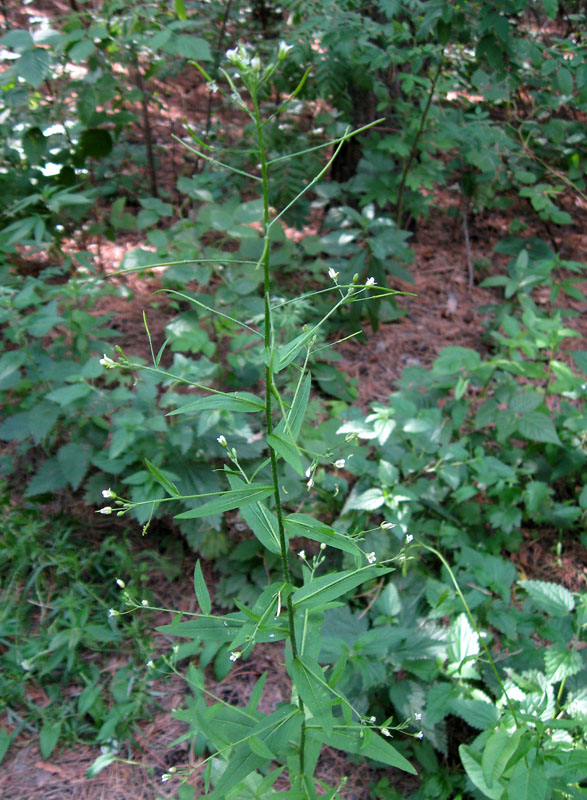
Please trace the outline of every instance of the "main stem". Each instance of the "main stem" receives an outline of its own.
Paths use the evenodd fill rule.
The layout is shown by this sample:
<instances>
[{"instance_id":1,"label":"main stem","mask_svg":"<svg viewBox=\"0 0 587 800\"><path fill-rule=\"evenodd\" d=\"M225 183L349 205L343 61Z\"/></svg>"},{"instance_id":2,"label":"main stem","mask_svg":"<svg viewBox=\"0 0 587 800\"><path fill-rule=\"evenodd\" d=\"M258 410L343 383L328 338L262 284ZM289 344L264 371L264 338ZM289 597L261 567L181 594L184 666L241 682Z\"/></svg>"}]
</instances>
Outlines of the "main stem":
<instances>
[{"instance_id":1,"label":"main stem","mask_svg":"<svg viewBox=\"0 0 587 800\"><path fill-rule=\"evenodd\" d=\"M264 211L264 250L263 259L264 281L264 344L266 355L272 354L267 360L265 371L266 386L265 393L265 419L268 436L273 432L272 413L273 366L272 352L272 325L270 299L269 204L268 181L268 171L264 146L263 131L256 94L252 94L257 137L260 157ZM288 547L285 533L277 470L277 458L274 449L269 445L271 468L281 556L283 580L291 586L291 576L288 560ZM294 620L294 612L290 592L286 600L289 632L293 658L298 658L298 651ZM303 720L301 728L299 756L299 775L301 781L305 768L305 722L303 699L298 698L298 704Z\"/></svg>"}]
</instances>

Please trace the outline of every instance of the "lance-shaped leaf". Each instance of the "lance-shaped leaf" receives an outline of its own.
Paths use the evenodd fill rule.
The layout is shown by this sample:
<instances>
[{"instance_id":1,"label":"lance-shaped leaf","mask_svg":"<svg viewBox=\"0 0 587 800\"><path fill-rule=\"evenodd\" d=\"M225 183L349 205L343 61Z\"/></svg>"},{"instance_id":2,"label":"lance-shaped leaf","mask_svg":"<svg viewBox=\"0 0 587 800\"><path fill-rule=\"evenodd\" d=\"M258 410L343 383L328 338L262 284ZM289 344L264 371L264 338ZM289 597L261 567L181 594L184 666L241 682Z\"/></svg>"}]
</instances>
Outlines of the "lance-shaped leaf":
<instances>
[{"instance_id":1,"label":"lance-shaped leaf","mask_svg":"<svg viewBox=\"0 0 587 800\"><path fill-rule=\"evenodd\" d=\"M279 555L281 551L279 538L277 517L271 512L263 502L259 501L246 506L240 509L240 515L245 522L251 529L258 540L266 549L275 554ZM235 475L229 475L229 482L232 489L240 489L246 487L247 484L239 477Z\"/></svg>"},{"instance_id":2,"label":"lance-shaped leaf","mask_svg":"<svg viewBox=\"0 0 587 800\"><path fill-rule=\"evenodd\" d=\"M211 602L209 593L202 572L199 559L198 558L194 571L194 588L197 600L203 613L210 616L211 608Z\"/></svg>"},{"instance_id":3,"label":"lance-shaped leaf","mask_svg":"<svg viewBox=\"0 0 587 800\"><path fill-rule=\"evenodd\" d=\"M219 410L248 413L261 411L264 410L264 405L261 399L253 394L245 392L236 392L229 394L215 394L198 398L168 413L167 416L172 416L181 414L194 413L209 410Z\"/></svg>"},{"instance_id":4,"label":"lance-shaped leaf","mask_svg":"<svg viewBox=\"0 0 587 800\"><path fill-rule=\"evenodd\" d=\"M293 659L290 665L290 675L302 700L311 713L316 723L329 735L333 730L333 719L331 710L336 698L323 680L318 679L321 671L317 663L312 665L306 664L307 658L298 657Z\"/></svg>"},{"instance_id":5,"label":"lance-shaped leaf","mask_svg":"<svg viewBox=\"0 0 587 800\"><path fill-rule=\"evenodd\" d=\"M309 610L342 596L364 582L381 576L390 572L392 568L384 567L366 566L355 570L348 570L319 577L295 591L292 597L294 607Z\"/></svg>"},{"instance_id":6,"label":"lance-shaped leaf","mask_svg":"<svg viewBox=\"0 0 587 800\"><path fill-rule=\"evenodd\" d=\"M145 463L149 471L155 479L167 492L169 494L176 497L180 496L180 492L173 482L168 477L166 474L154 465L145 457Z\"/></svg>"},{"instance_id":7,"label":"lance-shaped leaf","mask_svg":"<svg viewBox=\"0 0 587 800\"><path fill-rule=\"evenodd\" d=\"M329 526L315 519L309 515L299 513L295 513L287 516L284 521L284 524L289 537L304 537L318 542L323 543L356 556L361 556L361 550L353 539L337 532Z\"/></svg>"},{"instance_id":8,"label":"lance-shaped leaf","mask_svg":"<svg viewBox=\"0 0 587 800\"><path fill-rule=\"evenodd\" d=\"M308 372L303 379L287 416L287 426L285 419L281 420L274 430L274 434L281 434L288 430L296 441L298 438L305 415L309 399L311 386L311 374Z\"/></svg>"},{"instance_id":9,"label":"lance-shaped leaf","mask_svg":"<svg viewBox=\"0 0 587 800\"><path fill-rule=\"evenodd\" d=\"M183 622L174 622L159 627L155 629L161 633L207 642L230 642L237 636L245 621L242 615L232 614L224 617L210 616L202 616Z\"/></svg>"},{"instance_id":10,"label":"lance-shaped leaf","mask_svg":"<svg viewBox=\"0 0 587 800\"><path fill-rule=\"evenodd\" d=\"M287 431L282 433L275 433L267 435L267 442L300 476L304 476L304 472L299 451L294 441Z\"/></svg>"},{"instance_id":11,"label":"lance-shaped leaf","mask_svg":"<svg viewBox=\"0 0 587 800\"><path fill-rule=\"evenodd\" d=\"M380 736L364 726L355 725L348 726L337 725L331 734L321 733L323 743L340 750L364 756L415 775L417 773L413 766L387 741ZM314 728L314 724L310 723L309 727Z\"/></svg>"},{"instance_id":12,"label":"lance-shaped leaf","mask_svg":"<svg viewBox=\"0 0 587 800\"><path fill-rule=\"evenodd\" d=\"M257 484L253 483L242 489L234 490L230 490L222 493L214 499L204 503L197 508L175 515L174 519L190 519L203 517L221 513L261 500L273 493L273 486L265 484Z\"/></svg>"},{"instance_id":13,"label":"lance-shaped leaf","mask_svg":"<svg viewBox=\"0 0 587 800\"><path fill-rule=\"evenodd\" d=\"M288 343L279 348L277 352L277 363L273 364L274 373L279 372L291 363L296 357L304 345L309 342L315 332L315 328L301 334Z\"/></svg>"}]
</instances>

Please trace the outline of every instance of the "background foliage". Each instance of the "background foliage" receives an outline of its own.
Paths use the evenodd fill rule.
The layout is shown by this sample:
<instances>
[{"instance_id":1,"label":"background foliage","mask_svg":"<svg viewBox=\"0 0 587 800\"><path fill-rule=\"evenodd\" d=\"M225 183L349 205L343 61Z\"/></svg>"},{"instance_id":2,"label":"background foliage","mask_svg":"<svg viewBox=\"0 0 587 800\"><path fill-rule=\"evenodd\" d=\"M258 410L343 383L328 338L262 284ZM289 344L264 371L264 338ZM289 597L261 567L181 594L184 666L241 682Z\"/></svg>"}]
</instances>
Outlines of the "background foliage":
<instances>
[{"instance_id":1,"label":"background foliage","mask_svg":"<svg viewBox=\"0 0 587 800\"><path fill-rule=\"evenodd\" d=\"M291 508L309 507L342 533L372 527L365 545L381 558L396 556L409 535L442 553L444 566L426 550L410 550L404 570L369 586L367 599L350 594L344 607L328 610L319 660L366 714L403 720L420 713L424 741L398 745L418 765L421 781L412 798L487 797L583 797L586 664L580 644L585 624L585 594L517 573L509 558L519 550L523 533L550 541L552 559L585 541L587 353L573 326L574 309L583 303L584 264L561 256L556 242L583 223L587 190L585 12L578 2L380 0L372 4L352 2L217 3L104 0L46 16L4 7L0 112L0 374L3 567L1 754L23 730L36 731L44 758L60 746L87 740L116 752L150 702L148 677L135 677L154 649L141 617L106 618L118 601L117 577L142 590L147 572L163 568L157 555L138 566L126 539L104 537L94 548L78 545L79 520L60 519L47 539L47 505L55 496L92 510L106 484L138 504L165 497L161 473L184 495L218 491L222 448L216 437L226 435L248 469L260 463L265 448L247 414L227 408L184 408L201 386L253 392L265 370L248 334L230 320L237 315L255 326L262 317L261 274L250 265L261 256L260 203L251 199L246 179L198 156L200 150L223 162L219 148L241 145L230 161L244 172L257 170L248 152L253 132L244 116L189 65L196 59L216 81L226 48L245 37L263 58L282 37L295 47L262 102L277 115L265 142L272 161L271 204L282 208L324 163L316 146L380 117L383 123L346 143L331 170L272 232L272 257L284 303L276 312L276 328L283 343L326 311L320 295L293 305L301 274L313 289L329 286L328 267L344 282L373 275L379 285L418 277L410 242L434 210L441 186L466 239L477 221L494 211L506 212L510 223L495 251L505 268L487 275L469 258L469 279L496 290L478 349L448 347L429 366L407 367L392 394L365 413L356 404L356 383L341 375L332 348L313 356L311 409L319 424L302 426L300 444L314 453L312 496L292 469L282 475ZM124 341L107 303L131 297L127 283L109 278L97 243L124 241L128 244L119 268L147 277L153 264L173 262L160 276L170 311L161 363L168 375L103 370L99 359ZM214 601L221 609L252 602L278 562L244 542L234 548L232 527L221 513L202 519L178 519L171 530L193 552L209 560L218 578ZM338 313L323 336L352 334L365 323L400 323L405 311L389 298ZM203 112L185 126L166 90L190 69ZM198 671L211 665L220 677L232 667L219 641L200 649ZM95 665L124 642L129 663L106 682ZM181 168L168 178L174 134L187 144ZM311 74L285 115L278 108L308 65ZM133 512L139 528L164 511L147 503ZM40 684L52 702L39 713L27 688ZM290 226L302 229L319 215L320 224L312 235L286 236ZM345 436L345 471L328 467ZM195 502L165 504L167 517L192 510ZM397 797L383 779L371 789L373 797ZM497 660L501 687L490 670L483 644ZM166 114L176 122L162 135L158 126ZM293 149L306 152L292 162L278 160ZM134 365L147 365L144 349L130 357ZM454 745L455 718L467 725ZM524 722L511 738L512 713ZM451 569L472 613L467 617ZM215 744L199 733L199 751ZM345 569L345 554L330 565Z\"/></svg>"}]
</instances>

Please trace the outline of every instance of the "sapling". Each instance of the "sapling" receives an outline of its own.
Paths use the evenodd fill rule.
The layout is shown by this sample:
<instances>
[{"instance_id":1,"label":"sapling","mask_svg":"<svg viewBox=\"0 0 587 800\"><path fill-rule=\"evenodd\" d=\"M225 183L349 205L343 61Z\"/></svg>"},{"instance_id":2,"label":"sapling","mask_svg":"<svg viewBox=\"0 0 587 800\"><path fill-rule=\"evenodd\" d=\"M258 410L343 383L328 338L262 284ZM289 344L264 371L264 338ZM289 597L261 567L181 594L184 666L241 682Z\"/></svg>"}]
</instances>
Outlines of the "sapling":
<instances>
[{"instance_id":1,"label":"sapling","mask_svg":"<svg viewBox=\"0 0 587 800\"><path fill-rule=\"evenodd\" d=\"M243 43L226 53L232 69L220 70L230 89L226 94L253 122L260 175L248 175L261 189L263 205L263 247L255 268L262 270L264 314L260 331L245 322L230 319L257 337L264 364L264 397L247 392L225 392L177 378L206 392L173 412L194 414L207 409L254 414L259 418L258 430L265 439L267 456L251 473L240 463L238 449L231 444L229 431L218 433L217 442L224 449L226 490L182 496L169 475L147 460L145 465L167 493L165 498L136 504L106 489L103 496L111 502L100 513L121 515L138 506L189 500L201 503L175 516L184 519L202 518L236 509L262 547L278 557L282 575L268 584L251 606L238 603L238 612L216 616L199 561L194 570L194 586L200 612L178 612L172 622L157 629L163 633L226 646L233 664L250 657L256 643L284 642L285 665L292 684L290 699L266 714L259 710L266 674L256 684L247 707L232 706L207 689L200 671L191 667L186 676L198 701L190 708L190 723L205 736L212 755L202 759L196 768L204 770L206 797L223 799L254 772L260 782L257 797L317 798L317 783L328 792L324 797L338 797L339 787L328 787L314 776L322 746L326 745L413 773L413 767L389 741L393 731L403 730L406 725L364 716L336 686L342 671L321 667L319 659L323 613L362 584L392 572L391 560L379 561L376 553L362 550L362 535L346 535L305 513L291 512L283 486L285 472L297 474L309 493L314 487L316 470L322 456L303 447L298 440L310 397L311 377L309 369L321 325L341 307L367 299L387 297L397 293L377 285L372 277L360 284L357 276L349 283L338 283L338 273L329 268L330 287L301 296L305 299L323 291L334 296L332 306L319 323L306 327L288 343L280 343L273 316L278 302L272 297L271 232L282 217L326 172L343 143L366 128L353 131L323 145L335 151L323 167L280 212L271 211L268 178L272 163L264 146L265 130L301 91L308 75L306 71L294 92L270 115L262 117L262 98L281 62L292 48L281 41L275 58L266 64ZM105 368L144 369L164 374L160 367L161 351L150 366L136 364L120 351L117 362L105 355L101 362ZM216 152L190 132L198 147L186 145L200 156L243 176L243 172L214 157ZM327 548L342 551L353 563L352 569L328 571ZM309 556L304 549L292 554L289 539L302 537L320 543L317 555ZM280 375L287 367L295 374L292 394L286 397ZM270 788L287 766L290 789L276 793ZM290 560L297 557L301 561L303 584L295 583ZM144 605L125 590L124 596L129 612ZM343 469L349 454L328 458L333 469ZM164 774L165 781L191 774L192 768ZM214 90L222 92L201 66L196 65ZM270 773L271 763L282 765ZM290 154L292 160L306 151ZM341 436L341 449L348 446ZM167 661L176 670L174 658Z\"/></svg>"}]
</instances>

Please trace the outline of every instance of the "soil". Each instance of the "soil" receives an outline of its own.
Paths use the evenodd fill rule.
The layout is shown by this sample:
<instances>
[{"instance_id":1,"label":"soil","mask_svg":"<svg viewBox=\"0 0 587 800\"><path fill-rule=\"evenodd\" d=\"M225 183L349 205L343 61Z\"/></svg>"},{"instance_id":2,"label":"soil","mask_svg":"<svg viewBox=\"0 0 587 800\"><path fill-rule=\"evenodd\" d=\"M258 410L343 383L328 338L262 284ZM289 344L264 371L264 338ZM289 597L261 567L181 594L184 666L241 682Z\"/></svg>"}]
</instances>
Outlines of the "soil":
<instances>
[{"instance_id":1,"label":"soil","mask_svg":"<svg viewBox=\"0 0 587 800\"><path fill-rule=\"evenodd\" d=\"M365 328L366 341L349 341L338 347L343 359L339 364L349 376L359 378L358 404L365 410L374 402L385 401L406 365L429 366L444 347L457 345L485 352L482 307L500 300L499 292L469 285L462 227L448 212L458 202L448 189L438 189L430 219L420 222L412 247L416 257L410 269L416 284L395 281L392 288L417 293L417 298L398 298L398 305L408 312L400 321L381 325L377 332ZM185 725L173 720L168 710L180 705L186 687L178 678L153 678L152 690L159 693L160 709L138 727L135 746L120 753L129 763L115 762L91 780L84 775L99 753L97 748L82 744L74 749L55 751L47 761L40 756L36 737L22 732L4 759L0 773L0 797L15 800L145 800L172 797L178 788L176 779L163 784L160 777L173 766L193 763L185 745L169 746L185 732ZM152 124L158 162L156 183L174 199L176 179L186 168L180 148L169 144L186 116L194 125L205 125L208 97L205 88L191 75L178 75L172 84L151 87L164 99L160 107L151 104ZM124 351L148 357L141 310L148 309L149 326L155 342L161 338L170 315L165 297L160 294L158 308L152 307L153 292L160 286L157 272L150 277L127 276L114 279L130 288L130 299L110 298L97 305L96 313L112 312ZM524 534L524 544L514 561L528 577L559 581L575 590L586 587L585 553L579 546L567 548L561 559L553 560L549 531L540 537ZM334 785L341 774L348 778L342 795L346 800L369 800L369 783L385 777L401 795L417 789L418 780L394 770L377 770L364 763L349 763L335 750L324 751L317 776ZM265 694L274 704L288 695L286 671L276 665L276 647L257 647L254 659L235 668L223 682L211 686L211 690L245 703L253 685L266 668L270 672ZM503 271L504 261L493 253L494 245L503 237L519 210L514 208L507 213L493 212L469 219L472 261L484 265L483 277ZM534 221L534 233L553 243L564 258L582 261L587 253L587 210L569 197L566 202L577 223L572 233L546 230ZM125 253L141 242L136 234L118 235L115 242L93 239L84 241L84 247L97 253L104 273L116 272ZM164 606L183 607L193 592L191 579L173 583L155 574L150 588ZM587 340L587 318L585 304L563 298L560 302L583 314L570 321L582 338L570 341L569 348L584 348ZM24 26L29 14L53 14L58 4L64 14L71 10L67 4L47 0L14 12L16 22ZM193 574L193 557L186 556L184 575ZM74 253L81 243L73 239L67 246ZM318 218L307 232L315 232L321 222ZM546 304L549 298L538 294L535 301ZM191 781L196 786L200 778L196 773ZM40 267L48 262L36 255ZM27 253L21 253L22 262L27 262ZM99 528L112 524L104 519Z\"/></svg>"}]
</instances>

